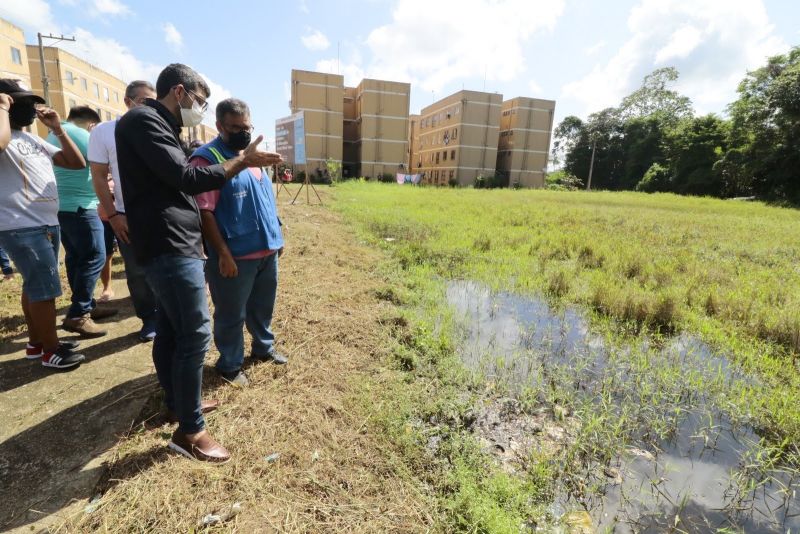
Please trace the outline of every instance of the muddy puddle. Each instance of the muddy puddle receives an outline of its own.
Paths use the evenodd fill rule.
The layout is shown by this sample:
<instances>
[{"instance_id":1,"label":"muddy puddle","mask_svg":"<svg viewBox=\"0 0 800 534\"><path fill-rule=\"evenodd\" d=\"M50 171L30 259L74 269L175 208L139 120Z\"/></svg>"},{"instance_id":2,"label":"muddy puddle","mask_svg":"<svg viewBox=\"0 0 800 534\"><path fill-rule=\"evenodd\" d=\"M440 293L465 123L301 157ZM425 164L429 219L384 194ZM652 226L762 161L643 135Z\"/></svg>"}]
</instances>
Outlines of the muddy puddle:
<instances>
[{"instance_id":1,"label":"muddy puddle","mask_svg":"<svg viewBox=\"0 0 800 534\"><path fill-rule=\"evenodd\" d=\"M630 402L641 397L652 403L653 395L640 392L649 386L676 390L671 399L683 400L650 406L644 413L673 421L670 432L653 432L643 420L641 430L609 465L585 465L576 476L586 483L581 491L575 491L574 478L552 505L554 516L577 510L587 510L598 532L711 532L800 533L800 498L796 491L800 483L788 468L754 469L763 450L758 434L745 424L735 424L697 389L696 384L756 384L756 379L743 375L737 367L696 338L685 335L634 349L611 347L602 337L592 333L586 316L577 308L552 309L545 300L506 293L494 293L486 287L471 281L449 281L446 296L455 313L462 361L486 381L504 385L511 394L530 388L542 390L555 386L573 389L574 396L592 402L613 384L617 402ZM650 374L670 375L669 384L648 381ZM629 354L647 353L647 364Z\"/></svg>"}]
</instances>

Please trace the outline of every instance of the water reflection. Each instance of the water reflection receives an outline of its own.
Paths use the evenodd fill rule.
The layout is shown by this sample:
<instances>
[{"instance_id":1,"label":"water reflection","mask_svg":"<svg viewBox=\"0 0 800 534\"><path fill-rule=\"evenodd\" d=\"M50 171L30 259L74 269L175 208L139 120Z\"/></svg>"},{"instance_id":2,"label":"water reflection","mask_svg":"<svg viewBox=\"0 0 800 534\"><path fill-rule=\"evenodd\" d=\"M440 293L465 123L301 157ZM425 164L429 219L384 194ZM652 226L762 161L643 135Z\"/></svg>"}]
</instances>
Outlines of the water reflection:
<instances>
[{"instance_id":1,"label":"water reflection","mask_svg":"<svg viewBox=\"0 0 800 534\"><path fill-rule=\"evenodd\" d=\"M722 413L707 404L701 390L684 406L675 430L668 438L656 439L642 434L642 449L631 449L615 461L620 480L606 483L599 495L583 496L579 501L573 495L563 495L555 506L566 509L583 506L589 509L596 523L615 532L708 532L727 527L748 532L800 532L800 501L794 491L797 484L789 473L770 471L768 480L753 488L739 488L732 474L759 451L759 439L752 428L734 424ZM629 377L631 370L622 358L613 358L601 337L591 333L586 316L577 308L552 309L545 300L506 293L494 293L483 285L470 281L451 281L447 287L447 299L455 311L461 335L460 354L467 367L485 375L487 380L504 380L512 391L540 383L559 369L568 369L575 376L576 390L591 398L607 372ZM754 385L754 379L745 376L727 359L713 353L706 344L692 336L682 335L669 340L660 347L640 347L658 359L651 362L653 366L676 366L688 385L691 374L720 375L725 381L744 380ZM630 390L616 398L636 398L636 391ZM620 388L635 388L635 380L619 384Z\"/></svg>"}]
</instances>

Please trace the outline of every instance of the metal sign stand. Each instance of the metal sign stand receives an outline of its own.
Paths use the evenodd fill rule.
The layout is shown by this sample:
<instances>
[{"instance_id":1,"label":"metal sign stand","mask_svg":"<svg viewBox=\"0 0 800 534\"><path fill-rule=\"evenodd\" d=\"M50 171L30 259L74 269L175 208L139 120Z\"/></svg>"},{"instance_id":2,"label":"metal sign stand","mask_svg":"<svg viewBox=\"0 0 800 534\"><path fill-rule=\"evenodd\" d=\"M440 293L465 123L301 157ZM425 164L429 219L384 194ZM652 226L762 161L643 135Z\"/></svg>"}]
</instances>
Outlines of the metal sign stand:
<instances>
[{"instance_id":1,"label":"metal sign stand","mask_svg":"<svg viewBox=\"0 0 800 534\"><path fill-rule=\"evenodd\" d=\"M290 204L294 205L296 201L304 187L306 188L307 204L310 205L310 196L309 189L313 190L317 197L320 205L323 205L321 198L313 184L310 181L309 174L306 170L305 174L305 178L298 191Z\"/></svg>"}]
</instances>

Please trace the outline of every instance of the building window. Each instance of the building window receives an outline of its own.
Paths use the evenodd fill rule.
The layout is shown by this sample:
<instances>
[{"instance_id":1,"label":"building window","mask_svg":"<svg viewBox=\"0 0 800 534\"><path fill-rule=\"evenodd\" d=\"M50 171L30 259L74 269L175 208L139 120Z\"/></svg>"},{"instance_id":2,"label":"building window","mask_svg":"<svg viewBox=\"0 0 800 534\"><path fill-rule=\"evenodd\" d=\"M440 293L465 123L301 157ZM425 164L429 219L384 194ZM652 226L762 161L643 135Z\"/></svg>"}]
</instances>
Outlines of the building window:
<instances>
[{"instance_id":1,"label":"building window","mask_svg":"<svg viewBox=\"0 0 800 534\"><path fill-rule=\"evenodd\" d=\"M112 120L112 116L111 112L106 111L106 120L108 121Z\"/></svg>"},{"instance_id":2,"label":"building window","mask_svg":"<svg viewBox=\"0 0 800 534\"><path fill-rule=\"evenodd\" d=\"M435 163L438 164L439 164L440 160L440 154L437 150L435 158Z\"/></svg>"},{"instance_id":3,"label":"building window","mask_svg":"<svg viewBox=\"0 0 800 534\"><path fill-rule=\"evenodd\" d=\"M110 101L109 89L106 86L103 90L104 96L105 101Z\"/></svg>"},{"instance_id":4,"label":"building window","mask_svg":"<svg viewBox=\"0 0 800 534\"><path fill-rule=\"evenodd\" d=\"M456 127L455 129L454 127L453 132L452 138L453 140L457 139L458 132Z\"/></svg>"},{"instance_id":5,"label":"building window","mask_svg":"<svg viewBox=\"0 0 800 534\"><path fill-rule=\"evenodd\" d=\"M70 71L65 71L65 77L67 82L74 85L75 81L74 74Z\"/></svg>"},{"instance_id":6,"label":"building window","mask_svg":"<svg viewBox=\"0 0 800 534\"><path fill-rule=\"evenodd\" d=\"M447 151L444 151L442 154L443 161L447 161L447 157L448 155Z\"/></svg>"},{"instance_id":7,"label":"building window","mask_svg":"<svg viewBox=\"0 0 800 534\"><path fill-rule=\"evenodd\" d=\"M96 107L96 110L98 114L98 116L102 118L102 109L98 107L97 109Z\"/></svg>"},{"instance_id":8,"label":"building window","mask_svg":"<svg viewBox=\"0 0 800 534\"><path fill-rule=\"evenodd\" d=\"M15 47L11 47L11 54L12 62L15 64L21 65L22 63L21 55L21 51Z\"/></svg>"},{"instance_id":9,"label":"building window","mask_svg":"<svg viewBox=\"0 0 800 534\"><path fill-rule=\"evenodd\" d=\"M450 170L449 173L449 179L452 180L453 180L454 176L454 170Z\"/></svg>"},{"instance_id":10,"label":"building window","mask_svg":"<svg viewBox=\"0 0 800 534\"><path fill-rule=\"evenodd\" d=\"M114 98L117 103L119 102L119 94L116 90L114 93Z\"/></svg>"},{"instance_id":11,"label":"building window","mask_svg":"<svg viewBox=\"0 0 800 534\"><path fill-rule=\"evenodd\" d=\"M83 78L81 80L81 84L84 91L88 91L88 84L87 79Z\"/></svg>"},{"instance_id":12,"label":"building window","mask_svg":"<svg viewBox=\"0 0 800 534\"><path fill-rule=\"evenodd\" d=\"M453 160L455 159L456 152L455 150L451 150L451 152L450 159Z\"/></svg>"},{"instance_id":13,"label":"building window","mask_svg":"<svg viewBox=\"0 0 800 534\"><path fill-rule=\"evenodd\" d=\"M70 109L71 109L77 106L76 102L74 99L70 99L69 101L69 105Z\"/></svg>"},{"instance_id":14,"label":"building window","mask_svg":"<svg viewBox=\"0 0 800 534\"><path fill-rule=\"evenodd\" d=\"M95 97L99 99L100 95L99 89L99 85L97 83L93 83L93 90Z\"/></svg>"}]
</instances>

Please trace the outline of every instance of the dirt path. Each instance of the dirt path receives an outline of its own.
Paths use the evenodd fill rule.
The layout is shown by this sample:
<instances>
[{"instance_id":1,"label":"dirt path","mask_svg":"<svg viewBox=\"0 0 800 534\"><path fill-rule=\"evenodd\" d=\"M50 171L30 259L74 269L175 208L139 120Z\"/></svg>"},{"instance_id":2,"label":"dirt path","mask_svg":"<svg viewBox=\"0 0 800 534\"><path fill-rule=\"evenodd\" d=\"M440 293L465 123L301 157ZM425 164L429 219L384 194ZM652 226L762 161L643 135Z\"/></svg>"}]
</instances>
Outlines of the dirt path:
<instances>
[{"instance_id":1,"label":"dirt path","mask_svg":"<svg viewBox=\"0 0 800 534\"><path fill-rule=\"evenodd\" d=\"M387 304L374 298L381 281L373 272L379 256L357 242L335 213L319 206L285 206L281 201L281 216L286 224L287 254L283 256L275 327L280 347L291 359L285 368L266 365L250 367L251 388L237 391L221 383L207 366L204 394L223 400L223 407L208 418L210 429L235 455L226 466L212 467L182 459L164 449L171 427L148 429L140 420L156 413L154 401L142 410L146 400L157 389L147 346L126 335L137 327L129 306L108 337L87 345L87 363L74 372L51 374L19 357L25 340L13 334L13 321L4 321L11 340L0 345L0 488L0 527L23 527L26 532L47 526L60 532L112 531L185 532L197 527L203 517L241 503L241 513L224 524L225 531L246 532L296 531L377 532L420 532L431 528L431 503L406 476L383 439L368 432L369 413L358 407L357 397L375 373L388 372L380 366L388 333L377 323ZM86 499L98 494L103 496L86 512ZM115 280L115 290L121 295L125 280ZM217 353L211 350L206 363L212 365Z\"/></svg>"}]
</instances>

